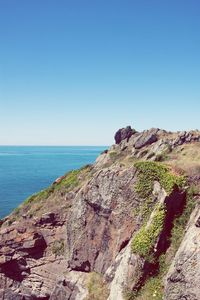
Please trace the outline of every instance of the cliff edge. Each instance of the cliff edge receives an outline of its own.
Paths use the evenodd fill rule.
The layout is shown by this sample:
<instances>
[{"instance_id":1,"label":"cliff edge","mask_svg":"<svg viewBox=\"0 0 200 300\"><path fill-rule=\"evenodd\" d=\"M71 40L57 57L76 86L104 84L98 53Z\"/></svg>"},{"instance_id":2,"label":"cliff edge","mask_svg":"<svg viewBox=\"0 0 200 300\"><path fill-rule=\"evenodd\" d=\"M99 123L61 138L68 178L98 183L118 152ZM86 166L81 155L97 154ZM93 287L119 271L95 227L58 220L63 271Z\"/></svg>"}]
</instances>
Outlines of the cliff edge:
<instances>
[{"instance_id":1,"label":"cliff edge","mask_svg":"<svg viewBox=\"0 0 200 300\"><path fill-rule=\"evenodd\" d=\"M101 154L93 165L88 165L78 170L72 171L59 178L47 189L31 196L10 215L1 221L0 236L0 299L5 300L117 300L162 300L200 300L200 181L200 131L170 132L156 128L139 132L128 126L117 131L115 135L115 144Z\"/></svg>"}]
</instances>

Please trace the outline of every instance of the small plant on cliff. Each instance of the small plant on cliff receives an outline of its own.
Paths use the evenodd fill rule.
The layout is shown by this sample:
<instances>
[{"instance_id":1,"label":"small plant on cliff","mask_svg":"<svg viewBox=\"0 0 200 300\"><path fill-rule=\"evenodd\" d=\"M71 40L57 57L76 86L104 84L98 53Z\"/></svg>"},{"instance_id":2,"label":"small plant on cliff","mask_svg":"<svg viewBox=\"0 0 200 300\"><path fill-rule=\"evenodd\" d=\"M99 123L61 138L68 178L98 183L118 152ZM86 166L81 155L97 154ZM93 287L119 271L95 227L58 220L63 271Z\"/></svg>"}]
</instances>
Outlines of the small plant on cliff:
<instances>
[{"instance_id":1,"label":"small plant on cliff","mask_svg":"<svg viewBox=\"0 0 200 300\"><path fill-rule=\"evenodd\" d=\"M116 151L107 152L109 153L109 156L113 163L120 157L120 154Z\"/></svg>"},{"instance_id":2,"label":"small plant on cliff","mask_svg":"<svg viewBox=\"0 0 200 300\"><path fill-rule=\"evenodd\" d=\"M101 274L94 272L93 272L89 274L89 277L87 285L88 290L88 294L85 300L104 300L108 298L109 294L108 289L105 282L104 283L103 277Z\"/></svg>"},{"instance_id":3,"label":"small plant on cliff","mask_svg":"<svg viewBox=\"0 0 200 300\"><path fill-rule=\"evenodd\" d=\"M69 172L68 172L59 183L55 184L55 190L60 189L58 188L63 187L68 190L73 188L77 186L79 184L78 175L80 174L81 170L74 170Z\"/></svg>"},{"instance_id":4,"label":"small plant on cliff","mask_svg":"<svg viewBox=\"0 0 200 300\"><path fill-rule=\"evenodd\" d=\"M152 277L148 279L145 285L145 286L142 287L137 298L137 300L151 300L149 299L156 300L162 300L163 298L163 287L162 282L160 277Z\"/></svg>"},{"instance_id":5,"label":"small plant on cliff","mask_svg":"<svg viewBox=\"0 0 200 300\"><path fill-rule=\"evenodd\" d=\"M133 239L131 247L132 247L132 252L138 254L143 257L148 261L151 261L153 258L153 248L159 235L162 231L165 217L165 209L164 205L159 205L156 209L151 224L147 226L146 224L138 231Z\"/></svg>"},{"instance_id":6,"label":"small plant on cliff","mask_svg":"<svg viewBox=\"0 0 200 300\"><path fill-rule=\"evenodd\" d=\"M64 240L62 239L58 240L57 240L53 242L51 249L53 254L57 255L55 256L60 256L64 255L64 248L65 250L64 244Z\"/></svg>"},{"instance_id":7,"label":"small plant on cliff","mask_svg":"<svg viewBox=\"0 0 200 300\"><path fill-rule=\"evenodd\" d=\"M135 300L138 294L137 291L133 291L127 288L123 291L123 296L124 300Z\"/></svg>"},{"instance_id":8,"label":"small plant on cliff","mask_svg":"<svg viewBox=\"0 0 200 300\"><path fill-rule=\"evenodd\" d=\"M88 164L77 170L73 170L66 173L60 181L54 185L54 189L57 190L61 188L61 187L68 191L78 186L83 179L86 178L86 177L91 170L92 169L92 165Z\"/></svg>"},{"instance_id":9,"label":"small plant on cliff","mask_svg":"<svg viewBox=\"0 0 200 300\"><path fill-rule=\"evenodd\" d=\"M51 186L50 187L41 191L37 193L32 195L25 200L23 204L30 204L30 203L44 199L46 199L54 192L54 188L55 187Z\"/></svg>"}]
</instances>

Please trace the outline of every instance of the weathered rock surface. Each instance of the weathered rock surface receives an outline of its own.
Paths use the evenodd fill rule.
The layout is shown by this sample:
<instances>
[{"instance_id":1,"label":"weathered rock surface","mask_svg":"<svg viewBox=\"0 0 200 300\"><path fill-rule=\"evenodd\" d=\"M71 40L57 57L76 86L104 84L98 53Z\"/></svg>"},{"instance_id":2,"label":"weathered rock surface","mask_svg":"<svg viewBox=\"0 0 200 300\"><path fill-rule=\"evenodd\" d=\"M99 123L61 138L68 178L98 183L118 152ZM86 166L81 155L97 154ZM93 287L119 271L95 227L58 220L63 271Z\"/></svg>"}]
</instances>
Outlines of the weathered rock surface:
<instances>
[{"instance_id":1,"label":"weathered rock surface","mask_svg":"<svg viewBox=\"0 0 200 300\"><path fill-rule=\"evenodd\" d=\"M165 292L165 300L189 299L190 300L200 300L200 230L198 226L196 226L198 219L200 215L200 207L199 205L195 210L191 216L187 229L185 236L181 244L173 262L167 275L166 281Z\"/></svg>"},{"instance_id":2,"label":"weathered rock surface","mask_svg":"<svg viewBox=\"0 0 200 300\"><path fill-rule=\"evenodd\" d=\"M127 128L122 128L117 131L115 135L115 140L116 144L120 144L121 141L126 139L128 141L130 138L135 132L136 131L129 126L125 127Z\"/></svg>"},{"instance_id":3,"label":"weathered rock surface","mask_svg":"<svg viewBox=\"0 0 200 300\"><path fill-rule=\"evenodd\" d=\"M134 207L138 205L139 200L136 196L133 187L135 180L135 170L132 168L125 170L119 167L112 169L106 169L98 172L96 176L78 193L69 217L67 225L67 237L69 253L69 265L72 269L87 272L94 270L100 273L104 273L114 259L117 254L126 242L130 240L135 227L131 212ZM126 205L124 205L124 199L126 199Z\"/></svg>"},{"instance_id":4,"label":"weathered rock surface","mask_svg":"<svg viewBox=\"0 0 200 300\"><path fill-rule=\"evenodd\" d=\"M134 145L135 149L139 149L147 145L149 145L157 141L157 135L156 135L159 130L160 129L153 129L149 130L145 132L138 136L138 138L135 143Z\"/></svg>"}]
</instances>

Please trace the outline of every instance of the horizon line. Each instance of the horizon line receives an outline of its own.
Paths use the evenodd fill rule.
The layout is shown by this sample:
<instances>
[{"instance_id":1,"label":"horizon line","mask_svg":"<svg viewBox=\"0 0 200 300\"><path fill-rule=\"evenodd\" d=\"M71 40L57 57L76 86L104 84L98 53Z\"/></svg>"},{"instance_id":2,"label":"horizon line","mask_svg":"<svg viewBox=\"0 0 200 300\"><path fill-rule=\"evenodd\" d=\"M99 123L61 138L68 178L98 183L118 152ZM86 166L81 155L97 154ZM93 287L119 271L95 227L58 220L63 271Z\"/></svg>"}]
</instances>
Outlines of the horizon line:
<instances>
[{"instance_id":1,"label":"horizon line","mask_svg":"<svg viewBox=\"0 0 200 300\"><path fill-rule=\"evenodd\" d=\"M14 147L108 147L112 145L94 145L96 144L92 145L93 144L89 145L64 145L60 144L56 145L50 144L21 144L17 145L19 144L0 144L0 147L9 147L7 146Z\"/></svg>"}]
</instances>

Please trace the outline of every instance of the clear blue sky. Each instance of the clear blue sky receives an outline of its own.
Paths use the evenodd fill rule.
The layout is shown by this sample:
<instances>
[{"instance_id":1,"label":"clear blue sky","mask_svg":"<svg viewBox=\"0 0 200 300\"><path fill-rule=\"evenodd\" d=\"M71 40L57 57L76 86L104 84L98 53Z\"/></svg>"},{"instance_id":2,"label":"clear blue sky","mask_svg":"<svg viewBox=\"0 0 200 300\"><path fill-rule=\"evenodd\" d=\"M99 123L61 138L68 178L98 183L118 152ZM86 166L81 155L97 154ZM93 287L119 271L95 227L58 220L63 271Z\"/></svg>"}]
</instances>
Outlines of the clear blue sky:
<instances>
[{"instance_id":1,"label":"clear blue sky","mask_svg":"<svg viewBox=\"0 0 200 300\"><path fill-rule=\"evenodd\" d=\"M37 144L86 145L112 145L114 132L119 128L129 124L139 130L153 127L158 127L173 130L200 128L200 0L194 0L89 0L0 0L0 144Z\"/></svg>"}]
</instances>

